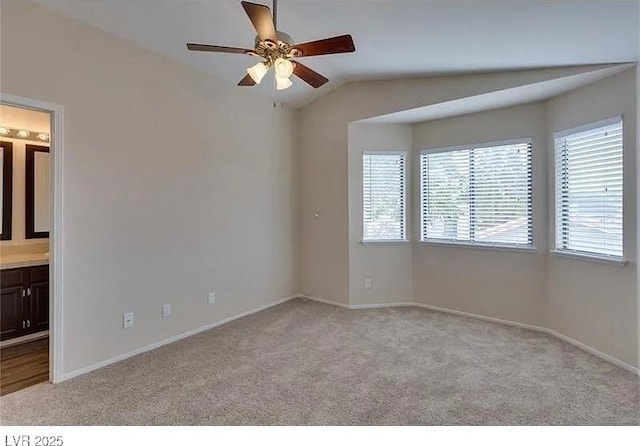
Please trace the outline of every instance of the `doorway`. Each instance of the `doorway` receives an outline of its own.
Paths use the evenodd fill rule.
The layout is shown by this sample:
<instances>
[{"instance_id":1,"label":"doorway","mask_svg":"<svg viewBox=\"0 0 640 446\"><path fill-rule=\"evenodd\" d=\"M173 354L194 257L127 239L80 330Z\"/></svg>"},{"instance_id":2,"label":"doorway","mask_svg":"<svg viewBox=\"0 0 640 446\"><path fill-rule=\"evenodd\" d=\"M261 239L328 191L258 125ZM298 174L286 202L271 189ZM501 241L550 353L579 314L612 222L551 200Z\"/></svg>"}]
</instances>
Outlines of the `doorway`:
<instances>
[{"instance_id":1,"label":"doorway","mask_svg":"<svg viewBox=\"0 0 640 446\"><path fill-rule=\"evenodd\" d=\"M53 104L2 94L0 102L0 134L2 169L1 213L2 229L0 249L0 394L4 395L43 382L59 382L61 378L61 351L60 332L61 308L60 287L55 278L60 265L56 265L55 258L60 256L58 231L60 218L60 182L55 171L61 169L61 162L55 160L61 153L61 131L62 108Z\"/></svg>"}]
</instances>

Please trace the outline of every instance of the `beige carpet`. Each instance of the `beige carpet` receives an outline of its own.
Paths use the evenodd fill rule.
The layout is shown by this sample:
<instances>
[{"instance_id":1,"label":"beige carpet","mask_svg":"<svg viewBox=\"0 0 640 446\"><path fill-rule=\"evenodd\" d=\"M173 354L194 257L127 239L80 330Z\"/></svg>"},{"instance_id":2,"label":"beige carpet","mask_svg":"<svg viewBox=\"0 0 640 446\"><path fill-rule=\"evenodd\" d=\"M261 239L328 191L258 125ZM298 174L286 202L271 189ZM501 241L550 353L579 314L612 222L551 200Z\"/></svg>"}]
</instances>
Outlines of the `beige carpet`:
<instances>
[{"instance_id":1,"label":"beige carpet","mask_svg":"<svg viewBox=\"0 0 640 446\"><path fill-rule=\"evenodd\" d=\"M43 384L0 398L0 423L61 425L74 424L126 425L305 424L410 424L425 425L496 424L640 424L640 381L635 375L547 335L416 308L353 310L295 300L53 387Z\"/></svg>"}]
</instances>

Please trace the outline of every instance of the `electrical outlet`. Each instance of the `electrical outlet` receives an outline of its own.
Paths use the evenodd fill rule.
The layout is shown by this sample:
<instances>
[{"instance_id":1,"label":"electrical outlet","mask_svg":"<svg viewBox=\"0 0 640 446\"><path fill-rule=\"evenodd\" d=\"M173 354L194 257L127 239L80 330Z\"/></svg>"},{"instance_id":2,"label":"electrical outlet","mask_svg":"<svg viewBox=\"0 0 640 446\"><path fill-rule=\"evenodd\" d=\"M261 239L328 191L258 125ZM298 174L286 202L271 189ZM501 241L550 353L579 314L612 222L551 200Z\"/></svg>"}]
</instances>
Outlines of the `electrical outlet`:
<instances>
[{"instance_id":1,"label":"electrical outlet","mask_svg":"<svg viewBox=\"0 0 640 446\"><path fill-rule=\"evenodd\" d=\"M129 328L133 326L134 324L134 313L125 313L123 316L123 328Z\"/></svg>"},{"instance_id":2,"label":"electrical outlet","mask_svg":"<svg viewBox=\"0 0 640 446\"><path fill-rule=\"evenodd\" d=\"M210 305L215 304L216 294L215 292L209 292L208 297L208 304Z\"/></svg>"},{"instance_id":3,"label":"electrical outlet","mask_svg":"<svg viewBox=\"0 0 640 446\"><path fill-rule=\"evenodd\" d=\"M162 318L167 318L171 316L171 305L169 304L164 304L162 307Z\"/></svg>"},{"instance_id":4,"label":"electrical outlet","mask_svg":"<svg viewBox=\"0 0 640 446\"><path fill-rule=\"evenodd\" d=\"M371 289L372 287L372 283L370 278L366 278L365 281L365 288L367 289Z\"/></svg>"}]
</instances>

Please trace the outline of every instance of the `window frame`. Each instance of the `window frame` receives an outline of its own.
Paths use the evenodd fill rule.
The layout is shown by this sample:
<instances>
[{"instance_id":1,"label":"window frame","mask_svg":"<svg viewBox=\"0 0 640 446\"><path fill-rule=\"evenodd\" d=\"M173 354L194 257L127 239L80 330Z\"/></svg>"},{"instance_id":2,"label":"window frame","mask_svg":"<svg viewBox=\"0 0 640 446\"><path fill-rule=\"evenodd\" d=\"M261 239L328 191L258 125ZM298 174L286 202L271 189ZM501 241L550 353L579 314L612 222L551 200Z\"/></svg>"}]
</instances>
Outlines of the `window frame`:
<instances>
[{"instance_id":1,"label":"window frame","mask_svg":"<svg viewBox=\"0 0 640 446\"><path fill-rule=\"evenodd\" d=\"M410 242L409 227L407 223L409 211L408 208L409 201L407 196L408 188L408 166L409 158L407 150L363 150L360 158L361 168L360 166L361 199L361 244L402 244ZM404 161L402 173L403 183L403 209L402 228L403 238L386 239L372 238L365 238L365 215L364 201L365 193L364 170L364 157L368 155L400 155Z\"/></svg>"},{"instance_id":2,"label":"window frame","mask_svg":"<svg viewBox=\"0 0 640 446\"><path fill-rule=\"evenodd\" d=\"M432 148L421 149L418 154L419 176L419 206L420 210L419 223L419 244L438 246L451 246L469 248L524 252L537 252L534 208L535 198L534 182L533 178L535 174L534 141L534 137L524 137L511 139L471 144ZM481 242L469 240L426 238L424 232L424 218L425 214L424 201L424 194L425 190L424 183L425 178L422 169L422 157L429 154L496 147L518 144L527 144L531 146L530 159L530 187L531 191L530 198L530 215L527 216L531 226L530 232L531 234L531 243L527 244L519 244L496 242Z\"/></svg>"},{"instance_id":3,"label":"window frame","mask_svg":"<svg viewBox=\"0 0 640 446\"><path fill-rule=\"evenodd\" d=\"M551 168L553 180L553 202L552 209L553 217L552 221L553 227L553 234L551 254L564 257L570 258L625 266L628 262L625 256L626 252L625 247L625 209L624 202L626 193L625 168L625 125L623 115L617 115L609 118L591 122L574 127L554 132L551 136L551 148L552 164ZM622 235L622 253L620 256L610 255L594 252L569 249L559 246L558 231L558 223L559 197L558 180L556 175L558 168L558 162L556 140L575 134L609 126L617 123L621 123L622 129L622 227L621 233Z\"/></svg>"}]
</instances>

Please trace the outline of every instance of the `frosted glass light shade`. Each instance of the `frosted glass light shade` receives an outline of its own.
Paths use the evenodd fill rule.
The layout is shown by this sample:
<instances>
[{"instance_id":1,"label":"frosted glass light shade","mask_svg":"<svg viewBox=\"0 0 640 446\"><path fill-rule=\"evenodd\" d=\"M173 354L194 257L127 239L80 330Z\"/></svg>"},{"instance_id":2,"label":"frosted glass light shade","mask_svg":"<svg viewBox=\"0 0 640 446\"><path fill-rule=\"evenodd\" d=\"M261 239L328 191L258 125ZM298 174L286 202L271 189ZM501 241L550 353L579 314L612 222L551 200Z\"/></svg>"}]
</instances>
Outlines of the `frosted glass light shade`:
<instances>
[{"instance_id":1,"label":"frosted glass light shade","mask_svg":"<svg viewBox=\"0 0 640 446\"><path fill-rule=\"evenodd\" d=\"M294 68L293 63L287 59L279 58L274 62L274 67L276 75L277 76L289 78L293 74Z\"/></svg>"},{"instance_id":2,"label":"frosted glass light shade","mask_svg":"<svg viewBox=\"0 0 640 446\"><path fill-rule=\"evenodd\" d=\"M250 76L256 83L256 84L260 84L262 80L268 71L267 66L262 62L260 62L255 65L247 69L247 72Z\"/></svg>"},{"instance_id":3,"label":"frosted glass light shade","mask_svg":"<svg viewBox=\"0 0 640 446\"><path fill-rule=\"evenodd\" d=\"M279 90L285 90L292 86L293 85L291 81L288 77L282 77L277 75L275 76L276 82L276 89Z\"/></svg>"}]
</instances>

